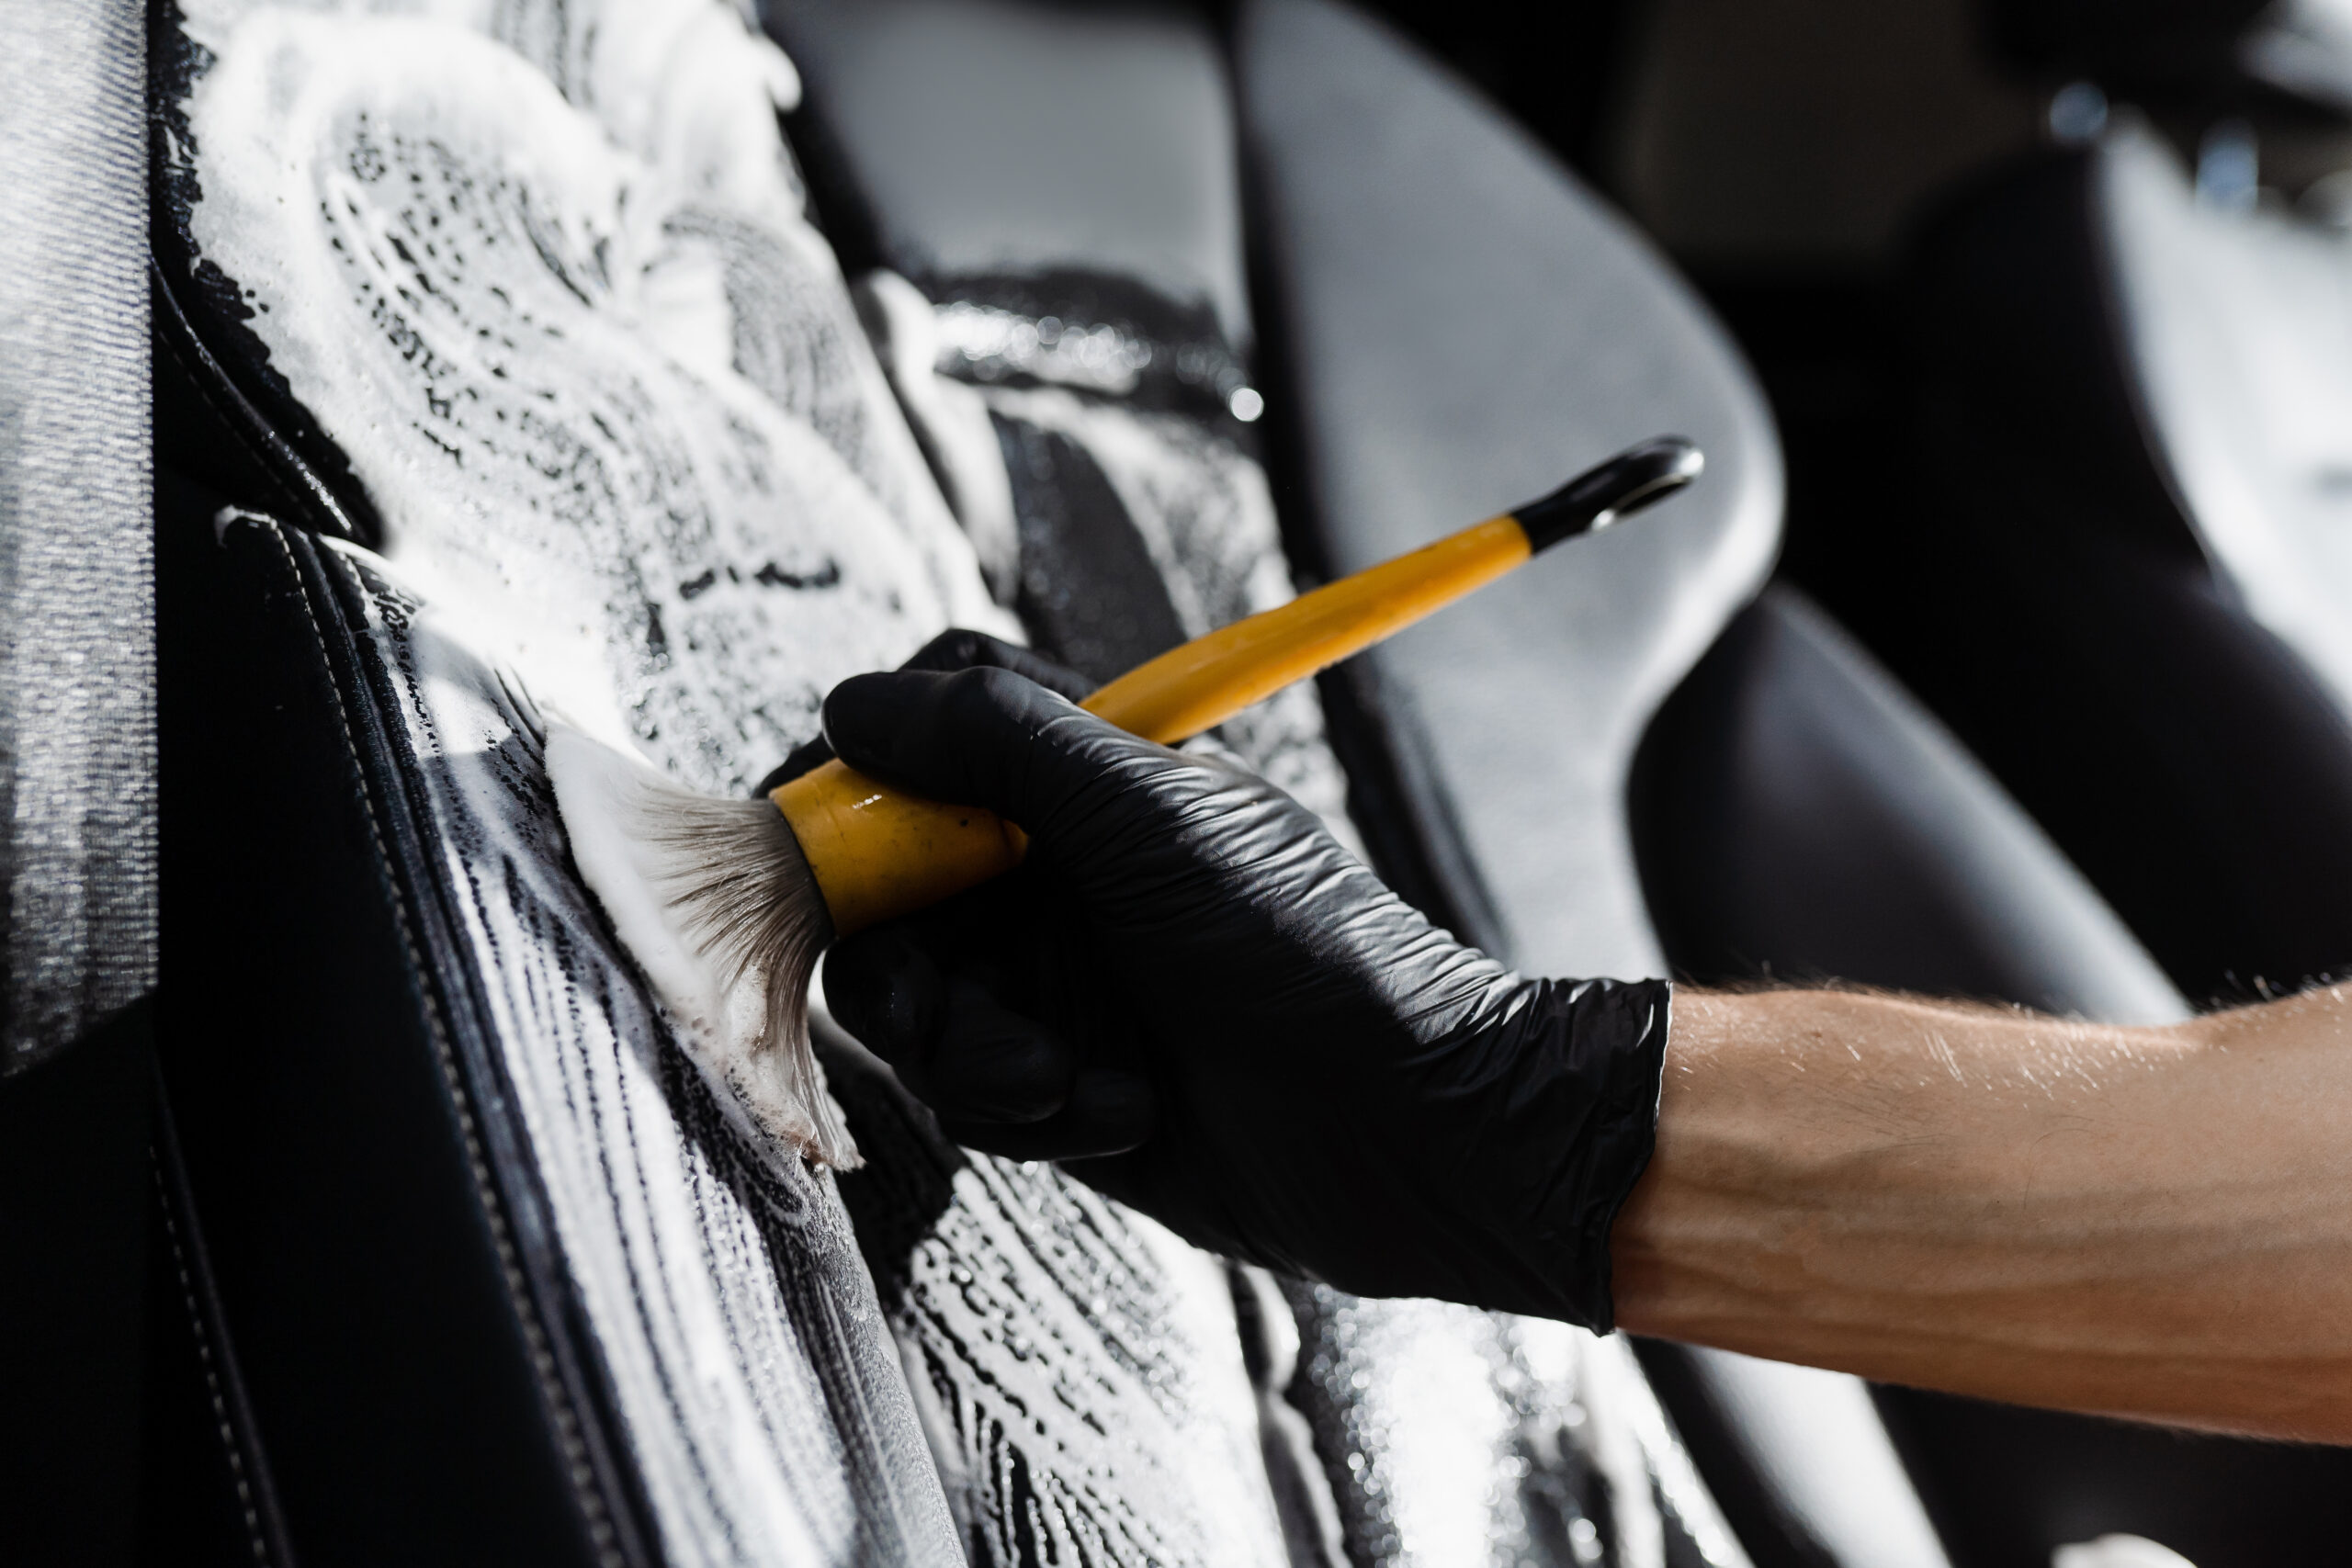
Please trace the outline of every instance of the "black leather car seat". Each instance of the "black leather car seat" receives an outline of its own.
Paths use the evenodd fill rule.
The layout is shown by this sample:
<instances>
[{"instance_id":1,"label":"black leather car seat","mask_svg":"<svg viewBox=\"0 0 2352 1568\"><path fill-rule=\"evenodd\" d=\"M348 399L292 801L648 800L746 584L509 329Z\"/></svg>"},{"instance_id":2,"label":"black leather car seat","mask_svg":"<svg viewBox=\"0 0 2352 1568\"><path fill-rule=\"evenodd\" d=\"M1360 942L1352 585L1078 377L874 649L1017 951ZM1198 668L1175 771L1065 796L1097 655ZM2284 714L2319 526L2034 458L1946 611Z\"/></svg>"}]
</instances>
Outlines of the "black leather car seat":
<instances>
[{"instance_id":1,"label":"black leather car seat","mask_svg":"<svg viewBox=\"0 0 2352 1568\"><path fill-rule=\"evenodd\" d=\"M963 1156L841 1042L835 1080L875 1160L849 1194L766 1138L668 1029L571 874L537 757L543 700L623 731L706 787L741 787L806 728L831 664L888 663L930 619L1003 620L993 589L1077 657L1131 658L1113 638L1225 616L1283 587L1263 484L1231 435L1250 405L1228 326L1096 276L1119 316L1023 337L1018 293L969 299L941 321L973 363L1091 374L1135 407L1026 399L983 413L1008 460L990 489L946 422L908 433L766 125L797 84L718 6L524 7L487 24L298 13L220 0L158 30L157 194L170 728L167 1214L182 1268L158 1305L179 1356L159 1385L187 1445L159 1451L151 1538L166 1555L202 1532L232 1555L823 1561L1044 1560L1271 1561L1407 1551L1428 1529L1568 1560L1737 1561L1623 1347L1436 1305L1376 1310L1227 1271L1047 1170ZM1390 1371L1460 1367L1467 1356L1489 1392L1461 1412L1497 1461L1449 1488L1334 1514L1335 1438L1386 1467L1433 1434ZM1336 780L1302 694L1227 735L1304 792ZM957 401L907 373L905 290L876 277L862 298L910 408ZM952 532L940 479L974 524Z\"/></svg>"},{"instance_id":2,"label":"black leather car seat","mask_svg":"<svg viewBox=\"0 0 2352 1568\"><path fill-rule=\"evenodd\" d=\"M537 754L547 700L605 721L706 788L743 787L808 729L815 695L841 668L889 662L947 616L1012 623L1098 671L1288 591L1281 527L1309 569L1343 570L1510 502L1626 440L1675 427L1707 445L1713 469L1687 502L1559 558L1221 738L1329 812L1418 896L1524 964L1574 973L1658 968L1624 790L1650 717L1768 570L1778 526L1778 458L1759 400L1720 334L1642 244L1498 118L1373 25L1319 0L1267 0L1220 34L1195 17L987 4L780 5L770 17L811 88L791 123L833 245L808 227L774 112L797 101L795 73L716 5L518 6L472 28L207 0L158 29L157 186L166 725L165 1100L175 1416L151 1531L160 1554L206 1522L232 1555L621 1562L1412 1562L1441 1546L1512 1562L1737 1562L1711 1488L1758 1561L1936 1562L1939 1553L1852 1381L1704 1357L1675 1418L1721 1438L1696 1469L1623 1342L1428 1303L1370 1303L1221 1266L1049 1170L964 1155L839 1038L827 1061L872 1164L837 1182L767 1138L668 1027L570 870ZM1841 1489L1863 1452L1874 1494Z\"/></svg>"},{"instance_id":3,"label":"black leather car seat","mask_svg":"<svg viewBox=\"0 0 2352 1568\"><path fill-rule=\"evenodd\" d=\"M1862 630L2042 821L2192 998L2242 999L2337 971L2352 955L2352 701L2332 476L2340 461L2340 241L2290 218L2200 209L2169 152L2129 126L2092 148L2057 152L1985 175L1924 229L1914 264L1922 508L1918 525L1849 543L1877 592L1847 608Z\"/></svg>"}]
</instances>

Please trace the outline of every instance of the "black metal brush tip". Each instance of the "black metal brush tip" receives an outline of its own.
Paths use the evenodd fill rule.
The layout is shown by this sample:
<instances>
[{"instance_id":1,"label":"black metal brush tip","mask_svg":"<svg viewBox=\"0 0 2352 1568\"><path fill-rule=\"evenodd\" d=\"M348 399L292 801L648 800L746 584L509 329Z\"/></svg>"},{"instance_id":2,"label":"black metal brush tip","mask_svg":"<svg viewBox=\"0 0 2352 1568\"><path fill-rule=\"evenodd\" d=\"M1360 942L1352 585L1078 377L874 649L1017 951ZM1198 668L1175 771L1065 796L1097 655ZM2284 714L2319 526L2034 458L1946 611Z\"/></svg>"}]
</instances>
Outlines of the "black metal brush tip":
<instances>
[{"instance_id":1,"label":"black metal brush tip","mask_svg":"<svg viewBox=\"0 0 2352 1568\"><path fill-rule=\"evenodd\" d=\"M1560 540L1603 528L1654 503L1695 480L1703 470L1705 458L1699 446L1684 437L1660 436L1628 448L1574 479L1544 497L1517 508L1511 513L1527 534L1532 551L1539 552Z\"/></svg>"}]
</instances>

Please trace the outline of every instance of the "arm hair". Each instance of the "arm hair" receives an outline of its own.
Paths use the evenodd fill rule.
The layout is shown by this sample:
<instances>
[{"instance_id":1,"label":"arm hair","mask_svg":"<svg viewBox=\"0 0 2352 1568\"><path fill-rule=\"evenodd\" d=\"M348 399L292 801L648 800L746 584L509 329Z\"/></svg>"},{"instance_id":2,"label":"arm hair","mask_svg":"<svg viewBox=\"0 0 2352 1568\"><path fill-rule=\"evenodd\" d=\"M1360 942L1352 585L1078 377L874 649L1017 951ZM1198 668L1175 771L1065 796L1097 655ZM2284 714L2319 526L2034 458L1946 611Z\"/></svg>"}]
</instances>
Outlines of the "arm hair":
<instances>
[{"instance_id":1,"label":"arm hair","mask_svg":"<svg viewBox=\"0 0 2352 1568\"><path fill-rule=\"evenodd\" d=\"M2114 1027L1859 989L1677 992L1656 1155L1611 1236L1619 1319L1627 1329L1981 1397L2277 1438L2352 1441L2352 988L2329 987L2163 1028Z\"/></svg>"}]
</instances>

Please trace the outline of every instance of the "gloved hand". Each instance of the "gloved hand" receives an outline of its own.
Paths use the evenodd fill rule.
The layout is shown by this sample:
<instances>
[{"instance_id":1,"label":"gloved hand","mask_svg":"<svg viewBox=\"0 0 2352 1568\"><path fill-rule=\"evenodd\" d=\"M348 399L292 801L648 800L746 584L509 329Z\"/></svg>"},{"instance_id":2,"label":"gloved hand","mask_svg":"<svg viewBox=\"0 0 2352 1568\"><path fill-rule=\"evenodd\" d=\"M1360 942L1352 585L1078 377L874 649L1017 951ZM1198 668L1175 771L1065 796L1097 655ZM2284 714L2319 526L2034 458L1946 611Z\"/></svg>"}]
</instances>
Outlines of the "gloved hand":
<instances>
[{"instance_id":1,"label":"gloved hand","mask_svg":"<svg viewBox=\"0 0 2352 1568\"><path fill-rule=\"evenodd\" d=\"M1435 1296L1607 1328L1611 1320L1608 1231L1651 1150L1668 1013L1666 984L1527 980L1434 927L1349 854L1305 807L1239 765L1151 745L1100 721L1016 669L1076 694L1085 683L1023 650L961 632L917 658L977 667L858 676L834 689L822 716L831 747L855 768L923 795L987 807L1023 828L1032 846L1021 870L933 909L842 940L827 959L826 994L834 1016L896 1071L958 1143L1019 1159L1048 1158L1205 1248L1368 1295Z\"/></svg>"}]
</instances>

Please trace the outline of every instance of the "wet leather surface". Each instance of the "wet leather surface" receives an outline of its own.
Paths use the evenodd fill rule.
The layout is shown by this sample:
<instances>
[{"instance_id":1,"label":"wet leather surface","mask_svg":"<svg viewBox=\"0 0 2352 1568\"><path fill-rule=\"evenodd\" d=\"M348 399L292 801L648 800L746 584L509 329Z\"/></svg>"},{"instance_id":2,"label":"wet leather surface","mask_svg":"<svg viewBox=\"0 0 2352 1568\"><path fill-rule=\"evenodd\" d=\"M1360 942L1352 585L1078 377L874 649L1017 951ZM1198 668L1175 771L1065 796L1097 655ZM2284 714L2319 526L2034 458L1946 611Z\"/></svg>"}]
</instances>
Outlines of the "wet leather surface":
<instances>
[{"instance_id":1,"label":"wet leather surface","mask_svg":"<svg viewBox=\"0 0 2352 1568\"><path fill-rule=\"evenodd\" d=\"M1679 1537L1624 1526L1651 1493L1706 1511L1669 1443L1615 1471L1617 1533L1578 1545L1568 1513L1476 1503L1537 1457L1525 1495L1595 1496L1589 1450L1566 1438L1566 1382L1522 1398L1494 1323L1447 1312L1422 1326L1489 1371L1453 1394L1492 1441L1473 1464L1390 1463L1376 1507L1342 1452L1309 1442L1349 1507L1300 1497L1298 1425L1318 1362L1306 1347L1280 1399L1253 1379L1227 1269L1045 1168L963 1156L879 1100L849 1090L874 1158L854 1235L833 1183L766 1142L681 1048L570 870L535 750L542 704L599 727L701 788L741 788L811 729L815 697L844 672L892 664L947 620L1006 623L888 395L779 144L749 136L785 93L774 63L742 55L723 13L651 1L585 11L550 4L500 14L493 40L445 25L206 6L185 170L191 307L246 393L315 437L295 444L380 519L382 550L321 549L313 575L345 618L390 760L370 774L418 823L409 875L431 890L446 924L410 961L458 998L481 1043L481 1104L497 1111L492 1187L533 1196L533 1237L550 1270L534 1311L571 1324L649 1536L672 1561L921 1561L1254 1562L1311 1561L1337 1519L1484 1518L1474 1535L1356 1532L1374 1561L1662 1560ZM1124 573L1148 560L1175 627L1196 632L1290 592L1268 489L1231 400L1242 385L1230 314L1097 277L1071 299L976 276L944 306L1000 312L1047 337L1091 304L1162 367L1123 389L963 353L941 362L997 430L1092 465L1102 484L1030 491L1028 537L1056 570L1046 507L1125 523ZM1309 689L1228 726L1223 739L1344 828L1344 790ZM1349 1453L1382 1452L1396 1433L1366 1416ZM1629 1433L1655 1408L1621 1393L1605 1402ZM202 99L206 83L260 82L287 90ZM1332 1410L1358 1396L1352 1370L1324 1396ZM1330 1306L1351 1323L1394 1310Z\"/></svg>"},{"instance_id":2,"label":"wet leather surface","mask_svg":"<svg viewBox=\"0 0 2352 1568\"><path fill-rule=\"evenodd\" d=\"M444 23L213 9L198 28L211 52L195 92L266 64L288 90L276 120L187 117L198 194L177 264L242 262L243 339L221 325L217 294L190 288L201 322L246 354L264 348L280 396L299 397L382 518L384 552L319 553L313 575L354 648L348 705L387 737L366 784L407 809L406 873L441 919L394 954L469 1032L481 1055L462 1110L482 1132L470 1180L531 1201L516 1230L548 1270L527 1300L479 1307L519 1370L538 1364L532 1324L560 1324L595 1399L577 1420L600 1431L620 1471L582 1494L636 1493L650 1549L674 1562L951 1562L959 1549L889 1337L831 1180L763 1136L685 1054L571 872L537 755L538 698L548 697L707 789L753 778L809 729L815 697L840 673L892 660L950 618L950 595L988 612L967 554L913 452L821 246L801 223L773 124L773 71L740 72L751 38L718 7L651 6L606 13L602 32L560 6L502 13L503 42ZM617 92L645 59L675 65L692 100ZM368 1493L364 1450L319 1444L316 1474ZM315 193L283 217L254 218L281 177ZM704 142L747 105L766 142ZM558 1422L536 1439L550 1463L571 1465L576 1436ZM461 1505L411 1521L461 1540L473 1522ZM257 1233L283 1221L284 1204L264 1202L234 1222ZM430 1048L430 1032L387 1042L393 1054ZM250 1292L269 1290L275 1271L257 1253ZM277 1447L300 1438L265 1416L262 1435Z\"/></svg>"}]
</instances>

